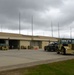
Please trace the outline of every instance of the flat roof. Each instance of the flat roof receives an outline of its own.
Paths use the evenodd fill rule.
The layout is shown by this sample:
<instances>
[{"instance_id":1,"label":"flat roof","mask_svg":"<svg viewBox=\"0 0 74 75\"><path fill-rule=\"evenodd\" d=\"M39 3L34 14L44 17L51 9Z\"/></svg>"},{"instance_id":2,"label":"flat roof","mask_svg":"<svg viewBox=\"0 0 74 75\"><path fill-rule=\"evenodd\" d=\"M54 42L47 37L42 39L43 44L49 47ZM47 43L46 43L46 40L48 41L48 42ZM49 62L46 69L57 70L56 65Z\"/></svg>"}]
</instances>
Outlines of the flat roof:
<instances>
[{"instance_id":1,"label":"flat roof","mask_svg":"<svg viewBox=\"0 0 74 75\"><path fill-rule=\"evenodd\" d=\"M0 39L8 39L21 40L33 40L31 39L35 40L39 40L40 42L40 40L47 41L57 41L58 39L54 37L42 36L38 36L26 35L21 34L9 33L0 32Z\"/></svg>"}]
</instances>

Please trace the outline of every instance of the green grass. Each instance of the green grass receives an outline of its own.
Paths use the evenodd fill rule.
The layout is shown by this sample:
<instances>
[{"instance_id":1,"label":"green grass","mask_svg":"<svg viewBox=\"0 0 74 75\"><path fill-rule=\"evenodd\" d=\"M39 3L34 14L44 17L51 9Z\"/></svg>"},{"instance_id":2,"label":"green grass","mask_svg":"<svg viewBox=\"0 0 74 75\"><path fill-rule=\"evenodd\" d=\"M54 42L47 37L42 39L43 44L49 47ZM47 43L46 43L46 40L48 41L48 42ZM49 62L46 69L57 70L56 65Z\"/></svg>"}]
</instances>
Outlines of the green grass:
<instances>
[{"instance_id":1,"label":"green grass","mask_svg":"<svg viewBox=\"0 0 74 75\"><path fill-rule=\"evenodd\" d=\"M69 60L60 62L58 62L47 64L40 65L32 67L19 69L13 70L8 71L0 72L0 75L74 75L74 58L73 60Z\"/></svg>"}]
</instances>

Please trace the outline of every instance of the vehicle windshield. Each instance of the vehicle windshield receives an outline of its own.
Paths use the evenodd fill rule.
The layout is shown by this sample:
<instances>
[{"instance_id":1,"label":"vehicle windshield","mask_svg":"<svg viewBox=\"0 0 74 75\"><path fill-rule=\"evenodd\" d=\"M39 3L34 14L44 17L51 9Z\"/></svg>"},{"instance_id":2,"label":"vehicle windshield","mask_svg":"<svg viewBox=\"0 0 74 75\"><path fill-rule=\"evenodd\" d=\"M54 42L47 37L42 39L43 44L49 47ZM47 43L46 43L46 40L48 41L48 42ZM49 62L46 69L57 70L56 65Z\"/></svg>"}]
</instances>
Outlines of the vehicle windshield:
<instances>
[{"instance_id":1,"label":"vehicle windshield","mask_svg":"<svg viewBox=\"0 0 74 75\"><path fill-rule=\"evenodd\" d=\"M48 44L49 45L58 45L58 42L50 42L52 43Z\"/></svg>"},{"instance_id":2,"label":"vehicle windshield","mask_svg":"<svg viewBox=\"0 0 74 75\"><path fill-rule=\"evenodd\" d=\"M72 39L61 39L60 44L63 44L63 46L69 46L67 45L72 43L71 40Z\"/></svg>"}]
</instances>

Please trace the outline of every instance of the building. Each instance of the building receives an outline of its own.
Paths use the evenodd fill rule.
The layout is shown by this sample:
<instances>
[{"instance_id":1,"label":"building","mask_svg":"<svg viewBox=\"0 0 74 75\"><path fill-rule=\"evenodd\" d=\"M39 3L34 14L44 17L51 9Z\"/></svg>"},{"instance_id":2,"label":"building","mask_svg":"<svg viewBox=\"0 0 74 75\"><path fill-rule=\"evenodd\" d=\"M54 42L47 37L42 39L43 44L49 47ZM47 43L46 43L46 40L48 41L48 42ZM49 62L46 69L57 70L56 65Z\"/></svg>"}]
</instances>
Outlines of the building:
<instances>
[{"instance_id":1,"label":"building","mask_svg":"<svg viewBox=\"0 0 74 75\"><path fill-rule=\"evenodd\" d=\"M46 45L50 42L48 41L56 41L59 39L52 37L38 36L25 35L19 34L8 33L0 32L0 44L5 44L9 46L9 49L18 49L19 47L19 49L23 48L27 48L31 46L33 46L33 48L37 47L38 48L43 49L45 45Z\"/></svg>"}]
</instances>

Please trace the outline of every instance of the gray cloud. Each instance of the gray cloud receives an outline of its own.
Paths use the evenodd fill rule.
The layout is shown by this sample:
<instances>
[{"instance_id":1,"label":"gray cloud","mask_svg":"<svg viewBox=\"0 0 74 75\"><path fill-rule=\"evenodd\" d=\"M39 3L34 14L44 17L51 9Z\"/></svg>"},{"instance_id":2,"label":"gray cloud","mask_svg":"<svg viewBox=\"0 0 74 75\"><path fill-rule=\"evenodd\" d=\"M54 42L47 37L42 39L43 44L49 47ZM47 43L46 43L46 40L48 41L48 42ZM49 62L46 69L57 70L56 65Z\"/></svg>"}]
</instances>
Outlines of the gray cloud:
<instances>
[{"instance_id":1,"label":"gray cloud","mask_svg":"<svg viewBox=\"0 0 74 75\"><path fill-rule=\"evenodd\" d=\"M31 29L32 21L32 17L33 15L33 20L34 30L50 31L51 31L51 20L53 23L53 27L54 31L57 31L58 25L58 21L60 25L60 30L62 30L66 28L67 25L69 30L69 26L73 27L74 21L74 14L73 16L74 11L73 9L74 5L74 1L72 0L0 0L0 25L3 25L4 30L5 28L11 30L18 30L19 26L19 13L20 11L21 26L21 30L24 30Z\"/></svg>"}]
</instances>

